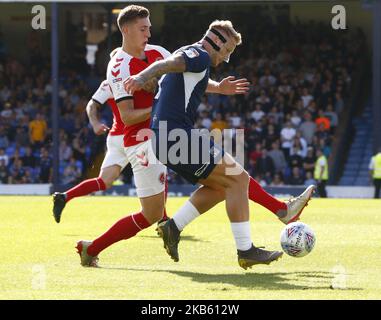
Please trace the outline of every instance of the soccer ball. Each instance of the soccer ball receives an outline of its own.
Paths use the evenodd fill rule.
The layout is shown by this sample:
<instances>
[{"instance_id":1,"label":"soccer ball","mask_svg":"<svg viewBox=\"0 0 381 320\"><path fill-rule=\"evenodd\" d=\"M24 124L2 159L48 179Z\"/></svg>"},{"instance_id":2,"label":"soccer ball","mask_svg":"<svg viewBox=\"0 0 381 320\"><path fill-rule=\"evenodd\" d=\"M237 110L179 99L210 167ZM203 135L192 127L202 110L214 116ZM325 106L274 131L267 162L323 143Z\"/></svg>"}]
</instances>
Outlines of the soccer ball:
<instances>
[{"instance_id":1,"label":"soccer ball","mask_svg":"<svg viewBox=\"0 0 381 320\"><path fill-rule=\"evenodd\" d=\"M293 257L301 257L305 256L311 252L314 247L316 240L315 234L311 228L307 225L301 222L294 222L289 224L282 230L281 235L281 246L284 252L289 255Z\"/></svg>"}]
</instances>

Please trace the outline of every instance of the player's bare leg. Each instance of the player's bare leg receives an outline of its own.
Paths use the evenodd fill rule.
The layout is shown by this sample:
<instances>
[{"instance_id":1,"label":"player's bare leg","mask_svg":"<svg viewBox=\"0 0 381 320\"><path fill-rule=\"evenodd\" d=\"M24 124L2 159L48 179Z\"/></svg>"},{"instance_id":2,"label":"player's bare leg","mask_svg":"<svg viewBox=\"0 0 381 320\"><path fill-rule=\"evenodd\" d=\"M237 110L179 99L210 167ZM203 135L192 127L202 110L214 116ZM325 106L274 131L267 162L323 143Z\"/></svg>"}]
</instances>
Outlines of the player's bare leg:
<instances>
[{"instance_id":1,"label":"player's bare leg","mask_svg":"<svg viewBox=\"0 0 381 320\"><path fill-rule=\"evenodd\" d=\"M111 166L101 169L99 177L100 176L104 182L106 186L106 189L108 189L112 187L114 181L120 176L122 168L118 165L115 165Z\"/></svg>"},{"instance_id":2,"label":"player's bare leg","mask_svg":"<svg viewBox=\"0 0 381 320\"><path fill-rule=\"evenodd\" d=\"M142 212L147 221L152 225L153 224L157 222L161 219L162 219L165 205L165 194L166 193L162 192L158 194L153 196L143 198L139 198L142 206Z\"/></svg>"}]
</instances>

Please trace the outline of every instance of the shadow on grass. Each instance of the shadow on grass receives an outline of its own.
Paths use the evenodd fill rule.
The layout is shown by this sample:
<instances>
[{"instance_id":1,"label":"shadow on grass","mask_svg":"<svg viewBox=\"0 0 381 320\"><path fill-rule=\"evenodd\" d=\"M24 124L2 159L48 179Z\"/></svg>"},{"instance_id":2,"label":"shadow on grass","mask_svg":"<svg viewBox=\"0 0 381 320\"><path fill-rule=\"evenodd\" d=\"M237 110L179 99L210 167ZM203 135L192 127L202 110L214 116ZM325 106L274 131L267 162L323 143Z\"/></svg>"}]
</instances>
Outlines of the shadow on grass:
<instances>
[{"instance_id":1,"label":"shadow on grass","mask_svg":"<svg viewBox=\"0 0 381 320\"><path fill-rule=\"evenodd\" d=\"M203 283L221 283L233 285L241 288L256 289L283 290L325 290L330 289L331 281L329 280L333 279L332 273L328 272L297 272L259 273L231 274L210 274L181 271L167 271L176 275L189 278L193 281ZM316 283L316 279L323 279L327 279L323 281L328 284L324 285L319 281L321 283ZM307 284L296 284L291 282L311 282ZM346 290L363 290L360 288L349 288Z\"/></svg>"},{"instance_id":2,"label":"shadow on grass","mask_svg":"<svg viewBox=\"0 0 381 320\"><path fill-rule=\"evenodd\" d=\"M182 236L181 239L181 241L201 242L211 242L208 240L203 240L193 236ZM139 238L142 238L157 239L161 241L163 240L157 235L139 235Z\"/></svg>"},{"instance_id":3,"label":"shadow on grass","mask_svg":"<svg viewBox=\"0 0 381 320\"><path fill-rule=\"evenodd\" d=\"M219 284L232 285L240 288L253 289L276 290L332 290L331 285L333 277L333 274L329 272L288 272L266 273L225 274L213 274L196 272L169 270L126 268L100 267L103 269L148 272L164 272L191 279L194 282L210 284ZM361 288L347 288L342 291L359 291L364 290ZM229 288L222 288L220 289L212 289L216 291L220 290L223 291L229 290ZM291 282L299 282L304 284L297 284Z\"/></svg>"}]
</instances>

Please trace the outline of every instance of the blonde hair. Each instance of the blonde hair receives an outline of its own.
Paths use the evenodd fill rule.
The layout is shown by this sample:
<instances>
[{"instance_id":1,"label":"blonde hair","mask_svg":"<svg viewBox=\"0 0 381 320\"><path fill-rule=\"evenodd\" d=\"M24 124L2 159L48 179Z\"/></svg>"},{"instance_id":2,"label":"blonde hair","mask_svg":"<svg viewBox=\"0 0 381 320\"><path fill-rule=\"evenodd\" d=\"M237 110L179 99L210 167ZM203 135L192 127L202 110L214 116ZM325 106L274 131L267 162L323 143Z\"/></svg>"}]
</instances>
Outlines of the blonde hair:
<instances>
[{"instance_id":1,"label":"blonde hair","mask_svg":"<svg viewBox=\"0 0 381 320\"><path fill-rule=\"evenodd\" d=\"M236 45L240 45L242 43L242 39L241 34L236 31L233 26L231 21L227 20L215 20L210 24L207 32L214 28L215 29L224 31L227 35L228 37L232 37L235 41Z\"/></svg>"}]
</instances>

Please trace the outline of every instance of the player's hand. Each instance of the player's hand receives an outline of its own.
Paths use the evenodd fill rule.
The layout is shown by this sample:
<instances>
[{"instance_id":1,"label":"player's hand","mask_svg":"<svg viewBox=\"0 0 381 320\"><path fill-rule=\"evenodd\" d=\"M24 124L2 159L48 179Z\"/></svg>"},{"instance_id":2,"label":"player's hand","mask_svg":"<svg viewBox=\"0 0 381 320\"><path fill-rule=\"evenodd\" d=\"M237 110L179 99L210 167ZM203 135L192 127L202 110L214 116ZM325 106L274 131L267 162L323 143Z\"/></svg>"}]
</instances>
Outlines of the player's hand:
<instances>
[{"instance_id":1,"label":"player's hand","mask_svg":"<svg viewBox=\"0 0 381 320\"><path fill-rule=\"evenodd\" d=\"M142 90L145 84L141 78L139 76L135 75L136 76L131 76L127 79L124 82L124 86L125 90L127 93L132 95L136 91Z\"/></svg>"},{"instance_id":2,"label":"player's hand","mask_svg":"<svg viewBox=\"0 0 381 320\"><path fill-rule=\"evenodd\" d=\"M102 123L98 123L98 124L93 125L93 129L95 134L98 135L106 134L110 129L109 127Z\"/></svg>"},{"instance_id":3,"label":"player's hand","mask_svg":"<svg viewBox=\"0 0 381 320\"><path fill-rule=\"evenodd\" d=\"M143 89L144 90L148 92L154 93L155 92L158 85L158 79L156 78L152 78L152 79L148 81L144 84Z\"/></svg>"},{"instance_id":4,"label":"player's hand","mask_svg":"<svg viewBox=\"0 0 381 320\"><path fill-rule=\"evenodd\" d=\"M242 78L237 80L236 81L234 76L229 76L225 78L219 83L219 86L220 94L228 95L243 94L247 93L249 91L250 87L250 82L248 82L246 78Z\"/></svg>"}]
</instances>

